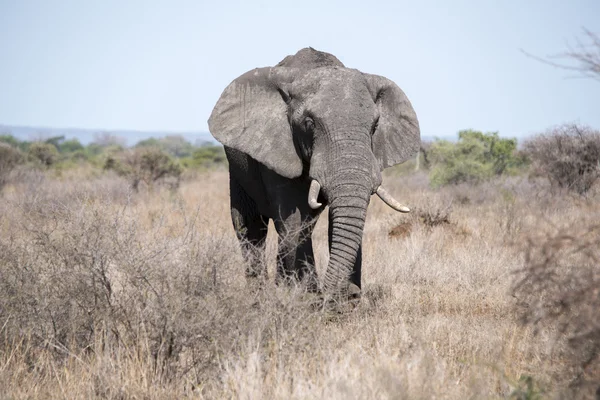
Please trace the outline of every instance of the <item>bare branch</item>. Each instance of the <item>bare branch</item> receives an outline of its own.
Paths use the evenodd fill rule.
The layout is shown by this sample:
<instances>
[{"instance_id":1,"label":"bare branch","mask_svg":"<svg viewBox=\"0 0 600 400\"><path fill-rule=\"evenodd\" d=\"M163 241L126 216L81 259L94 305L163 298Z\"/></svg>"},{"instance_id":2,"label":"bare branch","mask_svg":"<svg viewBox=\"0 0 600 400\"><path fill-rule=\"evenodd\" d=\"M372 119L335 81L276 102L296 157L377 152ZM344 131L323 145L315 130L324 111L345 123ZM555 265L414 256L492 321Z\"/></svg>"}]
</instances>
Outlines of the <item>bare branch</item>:
<instances>
[{"instance_id":1,"label":"bare branch","mask_svg":"<svg viewBox=\"0 0 600 400\"><path fill-rule=\"evenodd\" d=\"M551 66L565 70L576 71L585 77L594 79L600 81L600 36L585 28L583 28L584 35L589 43L586 43L578 38L574 46L567 45L567 51L559 54L545 57L545 58L534 55L522 49L520 49L525 55L538 61ZM569 64L568 61L575 62L575 64ZM559 61L554 60L565 60L566 58L567 62Z\"/></svg>"}]
</instances>

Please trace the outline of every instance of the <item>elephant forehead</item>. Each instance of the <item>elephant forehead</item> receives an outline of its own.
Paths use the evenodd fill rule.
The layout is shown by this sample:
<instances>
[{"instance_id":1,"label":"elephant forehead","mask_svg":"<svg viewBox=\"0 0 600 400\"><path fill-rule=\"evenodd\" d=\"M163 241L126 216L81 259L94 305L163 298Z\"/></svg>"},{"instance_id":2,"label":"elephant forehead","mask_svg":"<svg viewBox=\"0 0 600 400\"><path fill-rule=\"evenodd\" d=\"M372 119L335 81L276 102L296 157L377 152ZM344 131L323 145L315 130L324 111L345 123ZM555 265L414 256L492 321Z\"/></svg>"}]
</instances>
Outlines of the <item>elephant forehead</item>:
<instances>
[{"instance_id":1,"label":"elephant forehead","mask_svg":"<svg viewBox=\"0 0 600 400\"><path fill-rule=\"evenodd\" d=\"M363 109L367 114L371 113L374 105L371 95L366 85L364 77L360 72L343 68L318 68L310 71L295 81L292 88L293 93L302 98L306 106L315 109L320 109L324 107L333 108L340 111L344 108L357 112L357 109Z\"/></svg>"},{"instance_id":2,"label":"elephant forehead","mask_svg":"<svg viewBox=\"0 0 600 400\"><path fill-rule=\"evenodd\" d=\"M347 86L365 86L365 78L357 71L344 68L332 67L326 68L318 68L307 71L295 79L293 87L300 92L315 92L327 88L341 88Z\"/></svg>"}]
</instances>

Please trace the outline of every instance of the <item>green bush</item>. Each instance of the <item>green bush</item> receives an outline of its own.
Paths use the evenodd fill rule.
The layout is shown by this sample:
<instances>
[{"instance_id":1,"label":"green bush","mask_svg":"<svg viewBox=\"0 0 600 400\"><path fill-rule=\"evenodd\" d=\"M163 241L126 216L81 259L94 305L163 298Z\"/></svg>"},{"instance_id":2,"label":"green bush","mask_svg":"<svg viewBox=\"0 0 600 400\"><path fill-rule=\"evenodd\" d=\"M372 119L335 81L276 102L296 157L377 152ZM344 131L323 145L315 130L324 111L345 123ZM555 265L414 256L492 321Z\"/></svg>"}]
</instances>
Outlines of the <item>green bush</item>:
<instances>
[{"instance_id":1,"label":"green bush","mask_svg":"<svg viewBox=\"0 0 600 400\"><path fill-rule=\"evenodd\" d=\"M84 146L81 144L79 140L75 138L75 139L66 140L62 142L58 148L61 153L65 153L70 154L77 152L80 152L84 150Z\"/></svg>"},{"instance_id":2,"label":"green bush","mask_svg":"<svg viewBox=\"0 0 600 400\"><path fill-rule=\"evenodd\" d=\"M217 165L226 163L226 158L223 146L218 146L210 144L207 145L204 145L196 149L192 154L191 158L186 159L185 165L189 167L200 168L208 168Z\"/></svg>"},{"instance_id":3,"label":"green bush","mask_svg":"<svg viewBox=\"0 0 600 400\"><path fill-rule=\"evenodd\" d=\"M31 143L27 141L22 141L10 134L4 134L0 135L0 142L8 144L18 149L23 152L27 152L28 148Z\"/></svg>"},{"instance_id":4,"label":"green bush","mask_svg":"<svg viewBox=\"0 0 600 400\"><path fill-rule=\"evenodd\" d=\"M53 144L49 143L38 142L34 142L29 146L28 153L29 159L42 165L46 167L49 167L55 164L59 159L59 153L57 149Z\"/></svg>"},{"instance_id":5,"label":"green bush","mask_svg":"<svg viewBox=\"0 0 600 400\"><path fill-rule=\"evenodd\" d=\"M92 142L85 148L85 152L88 156L88 157L92 158L101 154L103 153L104 147L99 144Z\"/></svg>"},{"instance_id":6,"label":"green bush","mask_svg":"<svg viewBox=\"0 0 600 400\"><path fill-rule=\"evenodd\" d=\"M194 150L194 146L182 136L178 135L169 135L158 139L152 137L138 142L135 146L136 148L141 147L156 147L174 157L179 158L190 157Z\"/></svg>"},{"instance_id":7,"label":"green bush","mask_svg":"<svg viewBox=\"0 0 600 400\"><path fill-rule=\"evenodd\" d=\"M478 183L499 175L515 173L524 161L516 154L517 140L513 138L509 139L500 138L497 132L484 133L479 131L469 130L459 131L459 138L457 142L452 142L445 140L436 140L430 147L427 153L427 158L431 166L430 179L433 186L464 183Z\"/></svg>"},{"instance_id":8,"label":"green bush","mask_svg":"<svg viewBox=\"0 0 600 400\"><path fill-rule=\"evenodd\" d=\"M0 142L3 143L7 144L16 148L19 146L20 142L18 139L13 136L9 134L3 134L1 135L0 136Z\"/></svg>"},{"instance_id":9,"label":"green bush","mask_svg":"<svg viewBox=\"0 0 600 400\"><path fill-rule=\"evenodd\" d=\"M52 144L56 149L60 151L61 145L64 141L65 140L65 136L63 135L58 135L60 136L56 136L50 137L44 140L45 143Z\"/></svg>"}]
</instances>

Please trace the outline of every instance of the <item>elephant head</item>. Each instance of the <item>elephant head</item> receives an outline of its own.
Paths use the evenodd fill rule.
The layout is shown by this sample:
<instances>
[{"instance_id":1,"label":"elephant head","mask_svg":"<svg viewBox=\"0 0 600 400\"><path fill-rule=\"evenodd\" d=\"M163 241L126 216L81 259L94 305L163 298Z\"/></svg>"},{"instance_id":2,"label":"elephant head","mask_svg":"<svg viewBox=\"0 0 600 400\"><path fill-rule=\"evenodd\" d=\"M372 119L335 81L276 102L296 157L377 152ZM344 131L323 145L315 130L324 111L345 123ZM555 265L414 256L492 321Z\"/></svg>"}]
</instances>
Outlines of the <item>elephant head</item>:
<instances>
[{"instance_id":1,"label":"elephant head","mask_svg":"<svg viewBox=\"0 0 600 400\"><path fill-rule=\"evenodd\" d=\"M216 105L209 120L209 127L214 137L226 146L242 151L284 177L311 179L308 202L312 208L322 207L319 198L329 204L332 230L329 265L323 282L325 289L334 289L346 281L355 261L361 243L366 211L372 194L376 193L389 205L399 211L408 212L407 208L391 198L381 186L381 172L384 168L403 162L416 153L420 143L420 132L416 115L405 93L389 79L347 68L333 55L308 48L287 57L275 67L259 68L248 72L233 81L225 90Z\"/></svg>"}]
</instances>

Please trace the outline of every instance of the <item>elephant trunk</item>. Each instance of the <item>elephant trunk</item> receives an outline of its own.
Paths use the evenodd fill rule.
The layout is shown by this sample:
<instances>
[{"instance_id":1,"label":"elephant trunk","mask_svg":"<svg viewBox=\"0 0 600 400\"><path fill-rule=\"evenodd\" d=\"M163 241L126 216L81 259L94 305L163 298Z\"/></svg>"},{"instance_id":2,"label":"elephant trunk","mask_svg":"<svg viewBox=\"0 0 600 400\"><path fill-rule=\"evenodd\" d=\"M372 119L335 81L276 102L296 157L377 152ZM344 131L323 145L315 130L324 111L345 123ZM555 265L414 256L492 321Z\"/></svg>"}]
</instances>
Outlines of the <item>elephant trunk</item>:
<instances>
[{"instance_id":1,"label":"elephant trunk","mask_svg":"<svg viewBox=\"0 0 600 400\"><path fill-rule=\"evenodd\" d=\"M371 189L354 184L349 184L343 187L342 193L335 196L330 202L330 257L323 283L325 291L336 292L345 289L350 280L362 241L363 230L370 197ZM356 280L360 285L360 277Z\"/></svg>"},{"instance_id":2,"label":"elephant trunk","mask_svg":"<svg viewBox=\"0 0 600 400\"><path fill-rule=\"evenodd\" d=\"M355 141L348 141L340 140L336 142L336 156L331 158L326 179L322 182L329 208L329 234L330 258L323 281L323 290L330 292L341 292L351 288L350 282L356 285L355 290L360 290L360 268L354 268L360 253L364 224L371 195L381 182L378 166L368 142L362 143Z\"/></svg>"}]
</instances>

